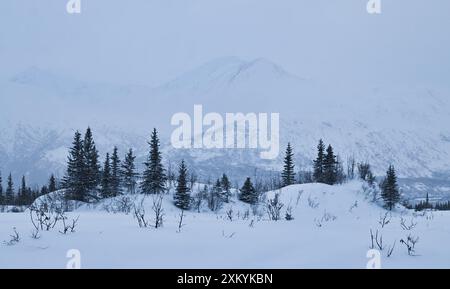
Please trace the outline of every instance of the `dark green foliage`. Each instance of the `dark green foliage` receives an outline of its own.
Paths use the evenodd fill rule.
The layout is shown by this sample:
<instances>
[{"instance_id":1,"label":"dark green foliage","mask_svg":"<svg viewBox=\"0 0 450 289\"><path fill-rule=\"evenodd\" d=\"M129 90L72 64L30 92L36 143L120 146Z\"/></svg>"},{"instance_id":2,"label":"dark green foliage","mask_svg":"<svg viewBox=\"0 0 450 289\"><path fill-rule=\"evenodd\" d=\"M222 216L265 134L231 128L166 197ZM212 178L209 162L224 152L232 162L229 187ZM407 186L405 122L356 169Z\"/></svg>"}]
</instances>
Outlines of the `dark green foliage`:
<instances>
[{"instance_id":1,"label":"dark green foliage","mask_svg":"<svg viewBox=\"0 0 450 289\"><path fill-rule=\"evenodd\" d=\"M128 193L130 193L134 194L135 192L138 175L136 171L135 164L135 159L137 157L133 155L133 150L129 148L129 151L125 157L121 167L121 174L123 185Z\"/></svg>"},{"instance_id":2,"label":"dark green foliage","mask_svg":"<svg viewBox=\"0 0 450 289\"><path fill-rule=\"evenodd\" d=\"M7 181L7 186L5 194L5 204L9 205L13 205L14 203L14 186L11 173L9 174Z\"/></svg>"},{"instance_id":3,"label":"dark green foliage","mask_svg":"<svg viewBox=\"0 0 450 289\"><path fill-rule=\"evenodd\" d=\"M0 206L4 204L5 200L5 198L3 194L3 191L2 176L0 171Z\"/></svg>"},{"instance_id":4,"label":"dark green foliage","mask_svg":"<svg viewBox=\"0 0 450 289\"><path fill-rule=\"evenodd\" d=\"M322 182L331 185L335 184L337 181L337 177L336 171L337 173L336 166L337 162L336 161L336 157L334 154L333 149L331 145L329 145L326 151L327 152L323 162L323 173Z\"/></svg>"},{"instance_id":5,"label":"dark green foliage","mask_svg":"<svg viewBox=\"0 0 450 289\"><path fill-rule=\"evenodd\" d=\"M99 184L101 175L100 170L99 157L93 137L91 129L89 127L86 131L83 143L84 167L83 181L85 190L90 192L96 189Z\"/></svg>"},{"instance_id":6,"label":"dark green foliage","mask_svg":"<svg viewBox=\"0 0 450 289\"><path fill-rule=\"evenodd\" d=\"M85 180L86 180L85 175L86 172L83 142L81 138L81 134L77 131L75 134L71 149L70 150L68 158L67 169L66 175L64 178L64 186L68 191L67 195L68 199L72 199L82 201L87 201L86 190L87 190Z\"/></svg>"},{"instance_id":7,"label":"dark green foliage","mask_svg":"<svg viewBox=\"0 0 450 289\"><path fill-rule=\"evenodd\" d=\"M57 183L55 176L52 174L49 180L48 186L47 188L49 192L53 192L58 190Z\"/></svg>"},{"instance_id":8,"label":"dark green foliage","mask_svg":"<svg viewBox=\"0 0 450 289\"><path fill-rule=\"evenodd\" d=\"M324 180L323 181L324 175L324 170L325 150L325 146L321 138L317 147L318 152L316 160L314 162L314 166L313 177L316 182L322 183Z\"/></svg>"},{"instance_id":9,"label":"dark green foliage","mask_svg":"<svg viewBox=\"0 0 450 289\"><path fill-rule=\"evenodd\" d=\"M140 187L144 194L152 194L163 193L166 189L166 181L167 179L164 168L162 164L162 160L161 153L159 149L160 144L158 138L156 129L154 129L151 137L150 146L150 153L147 160L144 164L145 164L145 169L143 175L143 180Z\"/></svg>"},{"instance_id":10,"label":"dark green foliage","mask_svg":"<svg viewBox=\"0 0 450 289\"><path fill-rule=\"evenodd\" d=\"M114 195L112 185L111 166L109 153L107 153L106 156L102 173L101 186L101 190L100 190L102 198L107 198L115 196Z\"/></svg>"},{"instance_id":11,"label":"dark green foliage","mask_svg":"<svg viewBox=\"0 0 450 289\"><path fill-rule=\"evenodd\" d=\"M388 169L385 180L383 182L381 186L382 191L381 195L385 203L385 207L390 210L392 210L399 201L400 199L400 195L398 187L396 173L394 168L391 164Z\"/></svg>"},{"instance_id":12,"label":"dark green foliage","mask_svg":"<svg viewBox=\"0 0 450 289\"><path fill-rule=\"evenodd\" d=\"M121 183L120 164L120 160L118 155L118 151L117 147L114 147L113 153L111 157L111 185L112 195L115 196L119 195L121 192Z\"/></svg>"},{"instance_id":13,"label":"dark green foliage","mask_svg":"<svg viewBox=\"0 0 450 289\"><path fill-rule=\"evenodd\" d=\"M220 182L221 183L222 193L222 200L226 203L228 203L231 196L231 184L226 174L223 174L223 175Z\"/></svg>"},{"instance_id":14,"label":"dark green foliage","mask_svg":"<svg viewBox=\"0 0 450 289\"><path fill-rule=\"evenodd\" d=\"M177 207L183 210L186 210L190 209L191 202L191 198L189 192L189 188L187 184L187 168L183 159L179 167L179 171L178 174L176 191L174 197L174 202Z\"/></svg>"},{"instance_id":15,"label":"dark green foliage","mask_svg":"<svg viewBox=\"0 0 450 289\"><path fill-rule=\"evenodd\" d=\"M258 195L252 183L250 178L247 178L243 186L240 190L240 192L239 199L244 202L251 204L256 204L258 201Z\"/></svg>"},{"instance_id":16,"label":"dark green foliage","mask_svg":"<svg viewBox=\"0 0 450 289\"><path fill-rule=\"evenodd\" d=\"M293 159L294 154L293 153L292 148L290 143L288 143L284 160L284 166L282 174L282 182L283 186L287 186L291 185L295 183L295 174L294 169L295 167Z\"/></svg>"}]
</instances>

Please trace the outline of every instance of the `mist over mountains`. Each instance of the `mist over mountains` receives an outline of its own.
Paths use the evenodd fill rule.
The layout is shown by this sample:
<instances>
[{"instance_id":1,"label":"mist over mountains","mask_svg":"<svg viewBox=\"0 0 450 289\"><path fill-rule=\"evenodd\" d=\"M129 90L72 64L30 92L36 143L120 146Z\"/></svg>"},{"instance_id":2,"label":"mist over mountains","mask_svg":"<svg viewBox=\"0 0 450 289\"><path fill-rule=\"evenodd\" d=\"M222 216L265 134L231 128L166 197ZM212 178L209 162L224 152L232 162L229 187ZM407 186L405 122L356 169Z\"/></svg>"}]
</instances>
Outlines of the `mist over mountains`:
<instances>
[{"instance_id":1,"label":"mist over mountains","mask_svg":"<svg viewBox=\"0 0 450 289\"><path fill-rule=\"evenodd\" d=\"M202 104L205 112L253 112L280 113L281 152L289 140L294 146L297 168L309 168L319 138L333 145L343 160L352 155L359 161L369 161L378 175L384 174L388 164L394 164L400 176L407 178L445 178L449 171L450 153L450 106L448 80L450 69L450 34L438 32L450 25L446 12L450 7L449 1L385 1L381 16L368 15L362 1L284 1L281 5L272 1L150 1L138 0L127 6L121 1L85 1L81 15L67 15L64 3L57 1L33 2L22 0L6 0L0 12L0 164L3 175L11 171L16 180L24 173L32 183L42 183L52 171L63 175L67 152L74 132L90 126L102 155L117 145L122 153L130 147L135 148L141 164L147 152L147 141L153 126L159 129L167 162L177 162L184 157L205 178L228 171L237 178L255 174L255 170L268 172L280 170L281 156L275 161L260 160L257 150L174 150L169 144L171 115L178 112L193 113L194 104Z\"/></svg>"}]
</instances>

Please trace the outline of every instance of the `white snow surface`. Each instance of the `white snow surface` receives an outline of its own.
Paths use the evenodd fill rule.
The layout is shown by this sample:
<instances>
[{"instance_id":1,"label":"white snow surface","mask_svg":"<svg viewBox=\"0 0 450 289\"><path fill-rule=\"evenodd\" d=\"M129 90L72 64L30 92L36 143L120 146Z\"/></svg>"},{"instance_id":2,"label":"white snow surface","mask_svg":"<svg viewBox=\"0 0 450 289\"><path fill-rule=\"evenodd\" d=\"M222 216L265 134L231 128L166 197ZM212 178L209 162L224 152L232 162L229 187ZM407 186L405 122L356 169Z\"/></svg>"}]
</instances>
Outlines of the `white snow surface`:
<instances>
[{"instance_id":1,"label":"white snow surface","mask_svg":"<svg viewBox=\"0 0 450 289\"><path fill-rule=\"evenodd\" d=\"M248 205L234 199L215 214L204 208L201 213L186 211L185 224L180 233L176 231L180 210L173 206L171 194L166 195L163 206L165 213L164 226L158 229L150 228L139 228L132 215L108 213L102 208L113 200L106 200L94 207L82 207L68 214L69 218L79 217L79 223L75 233L64 235L58 232L59 228L46 232L37 241L29 236L32 229L28 213L0 213L0 240L8 240L14 226L22 238L18 244L11 246L0 244L0 268L64 268L69 259L65 256L69 249L80 250L82 268L365 268L369 260L366 256L370 246L370 229L380 231L386 248L396 242L392 257L387 257L387 248L381 251L381 268L450 268L450 251L444 246L450 242L450 232L447 227L450 217L449 212L427 212L421 215L404 209L399 205L393 212L391 222L382 228L378 221L387 212L363 193L361 182L354 181L343 185L331 186L320 184L293 185L274 192L269 192L264 196L271 199L277 192L285 205L281 212L283 217L288 204L293 207L294 220L269 221L265 213L259 221ZM416 256L409 256L400 240L407 238L408 234L420 238L416 246ZM412 219L418 224L412 231L403 230L399 224L402 216L408 224ZM151 197L147 197L145 207L151 220ZM234 221L229 221L225 214L229 207L233 209ZM251 214L247 220L242 218L249 209ZM316 208L308 203L318 203Z\"/></svg>"}]
</instances>

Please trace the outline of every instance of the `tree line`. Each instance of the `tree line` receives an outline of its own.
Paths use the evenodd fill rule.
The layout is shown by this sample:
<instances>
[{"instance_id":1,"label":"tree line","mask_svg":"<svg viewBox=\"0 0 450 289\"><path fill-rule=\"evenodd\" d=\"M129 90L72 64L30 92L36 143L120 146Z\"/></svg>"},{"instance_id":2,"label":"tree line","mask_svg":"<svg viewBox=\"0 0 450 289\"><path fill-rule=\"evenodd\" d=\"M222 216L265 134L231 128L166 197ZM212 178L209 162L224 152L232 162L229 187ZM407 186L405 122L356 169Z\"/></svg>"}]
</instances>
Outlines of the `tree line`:
<instances>
[{"instance_id":1,"label":"tree line","mask_svg":"<svg viewBox=\"0 0 450 289\"><path fill-rule=\"evenodd\" d=\"M201 192L195 195L191 195L195 181L194 174L189 172L186 162L182 159L179 165L177 176L164 168L160 146L160 142L157 130L153 129L149 143L149 152L144 164L144 170L141 174L137 171L133 149L129 148L122 161L116 146L104 156L104 162L100 165L100 158L91 129L88 127L84 135L76 130L68 156L66 172L58 187L54 175L50 177L49 184L39 189L32 190L26 186L25 176L22 180L22 185L15 195L11 175L8 177L7 188L4 194L0 175L0 204L21 205L29 205L36 197L61 188L66 190L65 195L67 199L85 202L92 202L107 198L115 197L125 193L159 194L168 192L170 183L175 183L174 204L178 207L185 210L196 207L203 201L207 203L209 208L213 210L220 208L221 204L229 202L231 195L231 182L225 174L213 184L205 187ZM319 140L317 147L317 156L313 162L312 171L303 171L296 173L293 148L289 142L287 146L280 179L276 186L280 188L298 183L316 182L331 185L336 185L355 178L357 168L360 178L373 187L377 184L369 163L356 164L353 158L347 161L347 171L345 172L343 164L339 156L335 154L332 144L325 146L323 140ZM400 199L400 193L398 187L396 173L393 166L389 166L386 175L378 185L381 190L381 195L387 209L393 209ZM260 186L253 184L252 179L248 177L237 192L239 200L252 204L256 204L262 191Z\"/></svg>"}]
</instances>

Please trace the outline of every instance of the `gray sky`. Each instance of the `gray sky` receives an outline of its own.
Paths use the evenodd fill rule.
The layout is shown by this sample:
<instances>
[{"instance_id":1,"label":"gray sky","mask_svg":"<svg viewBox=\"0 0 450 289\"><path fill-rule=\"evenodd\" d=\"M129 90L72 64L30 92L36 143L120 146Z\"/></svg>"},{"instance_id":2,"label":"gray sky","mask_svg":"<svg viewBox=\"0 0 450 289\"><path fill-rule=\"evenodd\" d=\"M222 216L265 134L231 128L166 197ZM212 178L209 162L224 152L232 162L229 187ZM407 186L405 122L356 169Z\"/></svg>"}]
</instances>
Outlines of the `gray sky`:
<instances>
[{"instance_id":1,"label":"gray sky","mask_svg":"<svg viewBox=\"0 0 450 289\"><path fill-rule=\"evenodd\" d=\"M66 0L2 0L0 6L0 78L8 77L33 66L82 79L118 83L137 83L157 85L212 59L225 56L236 56L248 59L263 57L277 63L289 71L302 77L346 84L435 83L447 85L450 73L450 0L382 0L382 15L369 15L366 11L366 0L185 0L82 0L82 15L68 15L65 10Z\"/></svg>"}]
</instances>

